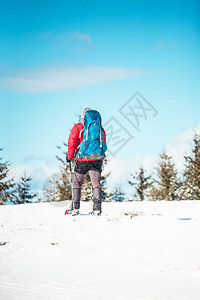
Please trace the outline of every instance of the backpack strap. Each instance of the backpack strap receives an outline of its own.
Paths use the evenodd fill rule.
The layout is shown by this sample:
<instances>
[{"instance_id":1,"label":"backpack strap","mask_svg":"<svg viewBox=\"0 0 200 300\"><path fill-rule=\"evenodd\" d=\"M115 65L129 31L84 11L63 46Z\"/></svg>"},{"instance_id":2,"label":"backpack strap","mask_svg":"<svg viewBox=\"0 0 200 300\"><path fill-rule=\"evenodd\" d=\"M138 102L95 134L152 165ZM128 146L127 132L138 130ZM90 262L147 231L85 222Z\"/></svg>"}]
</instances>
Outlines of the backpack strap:
<instances>
[{"instance_id":1,"label":"backpack strap","mask_svg":"<svg viewBox=\"0 0 200 300\"><path fill-rule=\"evenodd\" d=\"M80 139L83 132L83 129L82 129L79 134L79 139Z\"/></svg>"},{"instance_id":2,"label":"backpack strap","mask_svg":"<svg viewBox=\"0 0 200 300\"><path fill-rule=\"evenodd\" d=\"M102 128L100 124L99 123L100 133L100 147L102 150Z\"/></svg>"},{"instance_id":3,"label":"backpack strap","mask_svg":"<svg viewBox=\"0 0 200 300\"><path fill-rule=\"evenodd\" d=\"M85 137L85 141L86 141L88 137L88 133L90 125L87 125L86 133Z\"/></svg>"}]
</instances>

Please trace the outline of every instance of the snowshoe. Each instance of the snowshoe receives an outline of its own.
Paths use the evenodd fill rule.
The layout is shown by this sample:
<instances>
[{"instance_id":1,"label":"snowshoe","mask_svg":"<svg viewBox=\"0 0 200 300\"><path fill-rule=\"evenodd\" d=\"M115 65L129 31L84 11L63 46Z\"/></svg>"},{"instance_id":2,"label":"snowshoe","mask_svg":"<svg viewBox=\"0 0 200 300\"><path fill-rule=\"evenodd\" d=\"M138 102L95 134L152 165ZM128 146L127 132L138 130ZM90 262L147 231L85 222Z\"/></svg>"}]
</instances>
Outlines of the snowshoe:
<instances>
[{"instance_id":1,"label":"snowshoe","mask_svg":"<svg viewBox=\"0 0 200 300\"><path fill-rule=\"evenodd\" d=\"M70 214L74 213L73 212L73 203L71 203L70 207L65 211L65 215Z\"/></svg>"},{"instance_id":2,"label":"snowshoe","mask_svg":"<svg viewBox=\"0 0 200 300\"><path fill-rule=\"evenodd\" d=\"M76 216L79 215L79 211L80 210L76 209L72 211L72 216Z\"/></svg>"},{"instance_id":3,"label":"snowshoe","mask_svg":"<svg viewBox=\"0 0 200 300\"><path fill-rule=\"evenodd\" d=\"M92 211L90 214L90 215L95 216L101 216L101 211Z\"/></svg>"}]
</instances>

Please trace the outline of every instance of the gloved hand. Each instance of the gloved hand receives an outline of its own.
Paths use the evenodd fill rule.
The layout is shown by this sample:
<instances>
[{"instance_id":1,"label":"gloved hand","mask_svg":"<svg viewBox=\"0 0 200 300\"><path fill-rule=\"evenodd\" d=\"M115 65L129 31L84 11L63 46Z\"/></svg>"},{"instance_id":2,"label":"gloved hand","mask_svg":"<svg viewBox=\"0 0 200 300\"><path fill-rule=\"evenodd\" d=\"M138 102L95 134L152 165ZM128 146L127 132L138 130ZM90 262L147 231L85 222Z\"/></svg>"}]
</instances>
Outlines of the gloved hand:
<instances>
[{"instance_id":1,"label":"gloved hand","mask_svg":"<svg viewBox=\"0 0 200 300\"><path fill-rule=\"evenodd\" d=\"M68 153L66 156L66 162L70 163L71 161L71 159L68 159Z\"/></svg>"}]
</instances>

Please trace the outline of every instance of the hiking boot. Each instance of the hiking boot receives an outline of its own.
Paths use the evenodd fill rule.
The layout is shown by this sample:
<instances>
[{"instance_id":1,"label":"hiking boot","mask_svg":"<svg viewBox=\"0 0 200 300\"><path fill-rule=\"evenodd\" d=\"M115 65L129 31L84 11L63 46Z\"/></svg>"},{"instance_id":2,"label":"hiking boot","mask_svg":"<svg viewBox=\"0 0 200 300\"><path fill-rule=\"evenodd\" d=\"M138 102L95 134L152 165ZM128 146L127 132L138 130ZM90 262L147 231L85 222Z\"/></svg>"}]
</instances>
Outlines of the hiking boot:
<instances>
[{"instance_id":1,"label":"hiking boot","mask_svg":"<svg viewBox=\"0 0 200 300\"><path fill-rule=\"evenodd\" d=\"M93 216L101 216L101 211L92 211L90 214Z\"/></svg>"},{"instance_id":2,"label":"hiking boot","mask_svg":"<svg viewBox=\"0 0 200 300\"><path fill-rule=\"evenodd\" d=\"M79 209L76 209L72 211L72 216L76 216L79 215Z\"/></svg>"}]
</instances>

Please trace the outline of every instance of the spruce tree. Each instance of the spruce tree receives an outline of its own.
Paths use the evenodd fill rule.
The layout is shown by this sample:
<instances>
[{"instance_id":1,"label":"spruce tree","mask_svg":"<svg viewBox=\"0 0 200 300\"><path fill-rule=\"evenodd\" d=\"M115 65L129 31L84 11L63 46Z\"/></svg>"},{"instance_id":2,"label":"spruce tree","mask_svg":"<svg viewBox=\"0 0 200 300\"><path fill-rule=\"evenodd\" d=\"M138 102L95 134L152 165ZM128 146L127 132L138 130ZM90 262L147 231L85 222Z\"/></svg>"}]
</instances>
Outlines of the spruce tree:
<instances>
[{"instance_id":1,"label":"spruce tree","mask_svg":"<svg viewBox=\"0 0 200 300\"><path fill-rule=\"evenodd\" d=\"M70 200L72 196L71 186L70 179L69 171L69 167L66 162L64 167L60 170L60 174L57 180L56 181L55 186L56 184L56 189L57 201L59 201Z\"/></svg>"},{"instance_id":2,"label":"spruce tree","mask_svg":"<svg viewBox=\"0 0 200 300\"><path fill-rule=\"evenodd\" d=\"M32 201L37 195L37 193L35 193L31 192L31 184L32 178L31 176L27 177L25 172L23 176L22 175L18 184L17 182L17 186L15 192L15 196L12 200L13 203L16 204L21 204L34 202Z\"/></svg>"},{"instance_id":3,"label":"spruce tree","mask_svg":"<svg viewBox=\"0 0 200 300\"><path fill-rule=\"evenodd\" d=\"M132 186L135 186L136 193L133 196L138 200L142 201L144 200L148 190L151 185L152 185L151 176L145 176L145 171L143 167L144 166L141 166L139 172L136 172L135 175L131 174L129 175L133 178L127 182Z\"/></svg>"},{"instance_id":4,"label":"spruce tree","mask_svg":"<svg viewBox=\"0 0 200 300\"><path fill-rule=\"evenodd\" d=\"M10 164L7 162L2 162L2 157L0 157L0 204L4 204L7 202L11 201L13 198L13 189L15 185L14 183L14 179L12 178L8 178L9 172L9 168ZM1 149L0 149L1 152L3 150Z\"/></svg>"},{"instance_id":5,"label":"spruce tree","mask_svg":"<svg viewBox=\"0 0 200 300\"><path fill-rule=\"evenodd\" d=\"M160 159L158 163L158 167L156 168L157 174L157 179L153 179L154 186L153 184L148 194L151 200L177 200L178 198L178 190L180 183L177 175L178 173L176 169L175 165L171 160L173 159L165 152L167 151L162 151L164 152L160 155Z\"/></svg>"},{"instance_id":6,"label":"spruce tree","mask_svg":"<svg viewBox=\"0 0 200 300\"><path fill-rule=\"evenodd\" d=\"M55 184L55 191L54 195L55 199L54 200L60 201L69 200L72 198L72 194L71 185L70 180L71 182L69 163L66 162L66 159L67 151L64 150L59 146L56 147L60 150L61 150L64 157L62 157L56 156L56 157L60 164L60 173L57 177L57 179L54 184ZM66 146L67 148L67 144L63 143L65 148Z\"/></svg>"},{"instance_id":7,"label":"spruce tree","mask_svg":"<svg viewBox=\"0 0 200 300\"><path fill-rule=\"evenodd\" d=\"M200 200L200 135L199 135L195 133L193 140L193 145L192 152L190 156L184 156L185 160L185 168L183 174L183 183L181 189L181 196L183 200Z\"/></svg>"},{"instance_id":8,"label":"spruce tree","mask_svg":"<svg viewBox=\"0 0 200 300\"><path fill-rule=\"evenodd\" d=\"M126 199L124 191L123 191L121 186L120 184L116 184L116 185L112 193L112 200L116 201L117 202L124 202Z\"/></svg>"},{"instance_id":9,"label":"spruce tree","mask_svg":"<svg viewBox=\"0 0 200 300\"><path fill-rule=\"evenodd\" d=\"M57 183L60 179L60 173L55 173L53 174L47 178L43 186L43 202L47 202L58 201L59 197L58 199Z\"/></svg>"}]
</instances>

